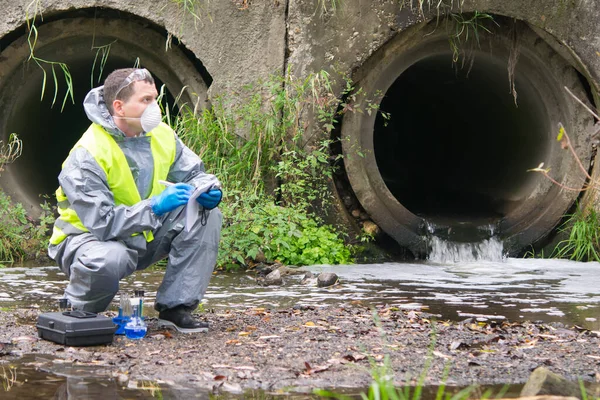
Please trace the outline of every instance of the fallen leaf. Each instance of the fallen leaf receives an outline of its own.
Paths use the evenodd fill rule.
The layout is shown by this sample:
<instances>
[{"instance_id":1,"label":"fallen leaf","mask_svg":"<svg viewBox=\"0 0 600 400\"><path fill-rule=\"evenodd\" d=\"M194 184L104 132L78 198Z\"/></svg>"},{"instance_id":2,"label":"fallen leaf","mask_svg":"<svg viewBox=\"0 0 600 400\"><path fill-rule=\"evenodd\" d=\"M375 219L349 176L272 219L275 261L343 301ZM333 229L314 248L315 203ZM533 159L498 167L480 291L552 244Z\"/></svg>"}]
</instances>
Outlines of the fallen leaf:
<instances>
[{"instance_id":1,"label":"fallen leaf","mask_svg":"<svg viewBox=\"0 0 600 400\"><path fill-rule=\"evenodd\" d=\"M223 368L227 369L242 370L254 371L257 369L251 366L238 366L222 365L216 364L218 365L212 365L211 367L215 369Z\"/></svg>"},{"instance_id":2,"label":"fallen leaf","mask_svg":"<svg viewBox=\"0 0 600 400\"><path fill-rule=\"evenodd\" d=\"M251 332L242 331L238 333L238 336L247 336L251 335Z\"/></svg>"},{"instance_id":3,"label":"fallen leaf","mask_svg":"<svg viewBox=\"0 0 600 400\"><path fill-rule=\"evenodd\" d=\"M311 374L312 371L311 368L310 364L308 362L304 362L305 366L305 374Z\"/></svg>"},{"instance_id":4,"label":"fallen leaf","mask_svg":"<svg viewBox=\"0 0 600 400\"><path fill-rule=\"evenodd\" d=\"M452 357L449 356L442 353L438 351L433 351L433 354L441 358L447 359L451 359Z\"/></svg>"},{"instance_id":5,"label":"fallen leaf","mask_svg":"<svg viewBox=\"0 0 600 400\"><path fill-rule=\"evenodd\" d=\"M453 341L450 346L450 350L465 349L470 347L470 346L460 341Z\"/></svg>"},{"instance_id":6,"label":"fallen leaf","mask_svg":"<svg viewBox=\"0 0 600 400\"><path fill-rule=\"evenodd\" d=\"M314 322L310 322L310 321L306 323L303 325L309 327L314 327L316 326Z\"/></svg>"},{"instance_id":7,"label":"fallen leaf","mask_svg":"<svg viewBox=\"0 0 600 400\"><path fill-rule=\"evenodd\" d=\"M38 337L28 336L18 336L20 337L13 338L11 339L13 343L28 342L35 342L39 340L39 338Z\"/></svg>"},{"instance_id":8,"label":"fallen leaf","mask_svg":"<svg viewBox=\"0 0 600 400\"><path fill-rule=\"evenodd\" d=\"M230 339L232 340L228 340L224 343L227 345L239 344L240 342L241 341L234 339Z\"/></svg>"},{"instance_id":9,"label":"fallen leaf","mask_svg":"<svg viewBox=\"0 0 600 400\"><path fill-rule=\"evenodd\" d=\"M161 331L157 331L155 335L152 336L161 335L162 335L166 338L170 339L173 338L173 334L167 329Z\"/></svg>"},{"instance_id":10,"label":"fallen leaf","mask_svg":"<svg viewBox=\"0 0 600 400\"><path fill-rule=\"evenodd\" d=\"M554 335L540 334L536 335L541 338L548 339L558 339L558 337Z\"/></svg>"},{"instance_id":11,"label":"fallen leaf","mask_svg":"<svg viewBox=\"0 0 600 400\"><path fill-rule=\"evenodd\" d=\"M366 356L361 354L355 353L357 354L349 354L342 357L342 359L352 362L356 362L362 360L366 358Z\"/></svg>"},{"instance_id":12,"label":"fallen leaf","mask_svg":"<svg viewBox=\"0 0 600 400\"><path fill-rule=\"evenodd\" d=\"M216 375L215 377L214 375L214 380L220 381L222 380L226 380L227 378L226 376L222 375Z\"/></svg>"},{"instance_id":13,"label":"fallen leaf","mask_svg":"<svg viewBox=\"0 0 600 400\"><path fill-rule=\"evenodd\" d=\"M304 375L310 375L316 373L322 372L328 370L331 366L332 365L317 366L313 368L308 362L305 362L305 368Z\"/></svg>"}]
</instances>

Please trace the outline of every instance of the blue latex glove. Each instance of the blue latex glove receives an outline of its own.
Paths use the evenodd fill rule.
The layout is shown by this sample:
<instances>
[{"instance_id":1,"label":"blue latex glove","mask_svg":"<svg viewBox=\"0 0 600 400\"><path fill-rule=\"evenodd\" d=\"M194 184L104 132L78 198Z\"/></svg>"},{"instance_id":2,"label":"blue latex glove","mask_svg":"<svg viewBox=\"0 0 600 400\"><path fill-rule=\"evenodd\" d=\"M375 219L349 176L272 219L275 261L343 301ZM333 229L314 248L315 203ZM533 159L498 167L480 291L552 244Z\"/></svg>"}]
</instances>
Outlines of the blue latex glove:
<instances>
[{"instance_id":1,"label":"blue latex glove","mask_svg":"<svg viewBox=\"0 0 600 400\"><path fill-rule=\"evenodd\" d=\"M187 204L188 201L193 191L193 187L191 185L183 183L178 183L168 187L161 193L151 198L151 207L154 213L158 216L160 216L175 209L180 206Z\"/></svg>"},{"instance_id":2,"label":"blue latex glove","mask_svg":"<svg viewBox=\"0 0 600 400\"><path fill-rule=\"evenodd\" d=\"M196 198L197 202L205 208L209 210L215 208L220 202L222 198L222 191L219 189L212 189L207 192L201 194Z\"/></svg>"}]
</instances>

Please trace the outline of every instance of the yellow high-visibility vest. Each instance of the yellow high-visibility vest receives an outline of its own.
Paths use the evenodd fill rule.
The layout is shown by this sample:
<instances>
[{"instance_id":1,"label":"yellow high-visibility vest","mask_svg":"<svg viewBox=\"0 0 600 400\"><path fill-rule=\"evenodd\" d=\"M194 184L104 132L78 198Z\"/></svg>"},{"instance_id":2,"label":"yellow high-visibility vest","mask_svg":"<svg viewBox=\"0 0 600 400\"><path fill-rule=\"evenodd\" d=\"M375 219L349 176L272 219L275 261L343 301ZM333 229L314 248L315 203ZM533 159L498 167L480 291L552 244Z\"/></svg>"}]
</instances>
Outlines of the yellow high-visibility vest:
<instances>
[{"instance_id":1,"label":"yellow high-visibility vest","mask_svg":"<svg viewBox=\"0 0 600 400\"><path fill-rule=\"evenodd\" d=\"M85 148L93 157L106 174L108 186L113 195L116 206L122 205L131 206L142 201L125 156L113 137L99 124L93 123L74 146L71 152L80 147ZM154 163L154 169L151 196L158 195L164 190L164 186L158 183L159 180L166 180L170 168L174 161L176 152L176 143L174 131L167 125L162 122L158 127L146 134L151 137L151 151ZM54 225L50 243L54 245L61 243L67 236L79 234L88 231L72 208L60 185L56 192L59 216ZM148 242L153 241L153 235L151 231L138 232L143 234Z\"/></svg>"}]
</instances>

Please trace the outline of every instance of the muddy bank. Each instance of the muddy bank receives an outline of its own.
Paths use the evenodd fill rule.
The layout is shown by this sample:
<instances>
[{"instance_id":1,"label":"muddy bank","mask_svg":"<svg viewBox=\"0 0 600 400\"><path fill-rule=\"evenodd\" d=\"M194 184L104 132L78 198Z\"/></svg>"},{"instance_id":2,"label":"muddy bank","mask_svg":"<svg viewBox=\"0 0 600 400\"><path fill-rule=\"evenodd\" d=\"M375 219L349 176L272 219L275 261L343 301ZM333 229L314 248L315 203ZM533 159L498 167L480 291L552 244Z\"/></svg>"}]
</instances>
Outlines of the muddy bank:
<instances>
[{"instance_id":1,"label":"muddy bank","mask_svg":"<svg viewBox=\"0 0 600 400\"><path fill-rule=\"evenodd\" d=\"M19 309L13 312L0 311L0 323L3 327L0 337L0 367L29 354L35 354L38 367L52 370L52 366L64 365L89 366L115 379L121 386L137 380L157 380L189 388L194 387L234 393L256 388L271 391L293 388L300 390L337 387L364 388L370 384L370 360L381 366L387 354L397 385L414 384L426 365L430 353L430 364L425 385L438 385L441 381L445 365L450 364L447 385L456 386L524 383L533 369L542 365L572 380L596 381L600 376L600 340L596 333L557 323L546 324L499 322L480 323L471 319L458 322L436 321L428 314L382 306L377 308L377 318L373 318L373 311L359 302L342 306L275 309L256 308L209 311L198 315L210 323L209 333L185 335L157 328L156 319L149 318L149 335L141 341L132 341L118 335L112 345L76 348L63 346L37 339L35 324L39 310Z\"/></svg>"}]
</instances>

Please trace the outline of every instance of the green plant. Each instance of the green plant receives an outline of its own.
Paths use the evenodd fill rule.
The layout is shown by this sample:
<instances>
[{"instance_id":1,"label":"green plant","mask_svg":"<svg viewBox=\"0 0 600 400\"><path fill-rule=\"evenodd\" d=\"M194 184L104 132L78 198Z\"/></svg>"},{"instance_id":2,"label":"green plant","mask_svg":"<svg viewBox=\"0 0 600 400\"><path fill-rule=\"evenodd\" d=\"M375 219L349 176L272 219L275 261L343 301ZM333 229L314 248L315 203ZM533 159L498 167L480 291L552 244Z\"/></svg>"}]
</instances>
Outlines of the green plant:
<instances>
[{"instance_id":1,"label":"green plant","mask_svg":"<svg viewBox=\"0 0 600 400\"><path fill-rule=\"evenodd\" d=\"M38 31L35 23L37 18L43 20L40 4L40 0L32 0L26 8L26 19L28 32L27 37L30 53L27 61L33 61L43 71L43 76L40 100L43 100L46 89L48 74L44 65L49 66L51 71L54 85L54 96L51 104L54 105L58 97L59 86L56 68L62 72L66 85L66 91L62 102L61 111L62 111L69 97L74 105L73 81L68 67L66 63L47 60L37 57L34 52L38 39Z\"/></svg>"},{"instance_id":2,"label":"green plant","mask_svg":"<svg viewBox=\"0 0 600 400\"><path fill-rule=\"evenodd\" d=\"M289 265L332 264L351 263L352 259L351 252L331 226L319 224L315 218L299 207L289 206L285 207L279 206L270 201L258 198L255 204L245 202L238 197L237 201L223 203L222 209L227 221L227 228L223 230L221 241L220 264L234 269L236 264L245 265L247 259L255 259L258 253L263 253L267 261L272 262L276 260Z\"/></svg>"},{"instance_id":3,"label":"green plant","mask_svg":"<svg viewBox=\"0 0 600 400\"><path fill-rule=\"evenodd\" d=\"M0 374L0 379L2 383L4 391L7 392L11 390L16 383L18 383L17 378L18 374L17 371L17 367L11 365L7 367L9 368L2 367L2 371Z\"/></svg>"},{"instance_id":4,"label":"green plant","mask_svg":"<svg viewBox=\"0 0 600 400\"><path fill-rule=\"evenodd\" d=\"M202 21L201 17L204 13L206 15L210 22L212 22L212 17L206 9L206 5L202 4L202 2L209 4L210 0L170 0L170 2L177 5L180 10L181 14L181 18L179 30L181 35L183 29L183 25L185 21L185 16L188 15L192 17L194 24L195 29L197 29L198 23ZM169 33L166 40L165 46L165 50L168 50L172 45L173 35ZM166 3L163 9L168 5Z\"/></svg>"},{"instance_id":5,"label":"green plant","mask_svg":"<svg viewBox=\"0 0 600 400\"><path fill-rule=\"evenodd\" d=\"M568 216L567 221L559 228L559 232L569 232L569 238L558 243L554 250L554 256L560 258L567 258L577 261L600 261L600 216L593 206L585 209L578 207L576 212Z\"/></svg>"},{"instance_id":6,"label":"green plant","mask_svg":"<svg viewBox=\"0 0 600 400\"><path fill-rule=\"evenodd\" d=\"M100 83L104 69L110 53L111 47L116 41L116 40L108 44L100 46L94 46L93 43L91 49L96 51L90 75L90 81L92 89L97 83ZM99 69L96 82L95 84L94 80L94 75L98 58L100 58L99 63Z\"/></svg>"},{"instance_id":7,"label":"green plant","mask_svg":"<svg viewBox=\"0 0 600 400\"><path fill-rule=\"evenodd\" d=\"M476 45L479 47L480 31L491 32L485 25L486 21L493 21L493 17L489 14L476 11L468 17L461 13L450 13L449 16L454 23L449 26L454 27L453 31L449 32L449 41L453 56L453 62L458 62L462 46L469 41L470 38L474 38Z\"/></svg>"},{"instance_id":8,"label":"green plant","mask_svg":"<svg viewBox=\"0 0 600 400\"><path fill-rule=\"evenodd\" d=\"M493 16L486 13L481 13L476 10L472 13L463 14L462 9L464 4L464 0L400 0L400 5L401 9L407 7L416 12L423 18L425 17L425 12L435 11L437 17L436 28L442 20L444 21L453 58L453 62L459 62L460 54L464 46L471 38L475 40L474 44L479 46L479 36L481 31L492 33L486 26L486 21L494 21Z\"/></svg>"},{"instance_id":9,"label":"green plant","mask_svg":"<svg viewBox=\"0 0 600 400\"><path fill-rule=\"evenodd\" d=\"M21 155L22 151L22 142L17 135L13 133L9 137L8 141L5 145L1 140L0 143L0 174L3 170L4 165L11 163L17 159Z\"/></svg>"},{"instance_id":10,"label":"green plant","mask_svg":"<svg viewBox=\"0 0 600 400\"><path fill-rule=\"evenodd\" d=\"M438 16L449 13L454 9L462 10L464 0L399 0L401 9L407 7L414 11L417 11L421 16L425 16L425 10L430 11L433 9L435 9Z\"/></svg>"},{"instance_id":11,"label":"green plant","mask_svg":"<svg viewBox=\"0 0 600 400\"><path fill-rule=\"evenodd\" d=\"M48 232L54 221L54 213L50 206L46 201L41 205L43 210L39 220L35 221L29 218L23 206L19 203L12 203L11 198L0 190L0 266L22 261L26 258L31 257L38 257L47 250L48 238Z\"/></svg>"},{"instance_id":12,"label":"green plant","mask_svg":"<svg viewBox=\"0 0 600 400\"><path fill-rule=\"evenodd\" d=\"M25 233L28 222L26 218L26 213L21 204L12 205L10 197L0 191L0 267L8 263L12 263L16 260L21 260L25 254Z\"/></svg>"},{"instance_id":13,"label":"green plant","mask_svg":"<svg viewBox=\"0 0 600 400\"><path fill-rule=\"evenodd\" d=\"M188 108L172 119L179 135L190 148L201 156L209 171L219 177L224 187L224 199L220 206L224 219L218 265L229 270L246 266L260 254L270 261L276 260L291 265L347 263L352 262L353 247L344 244L344 232L324 222L321 213L331 200L330 182L338 157L331 157L329 149L331 143L330 134L340 115L345 112L377 112L377 103L346 81L343 92L348 94L345 103L333 93L334 84L329 74L323 71L301 79L288 72L285 77L275 76L245 87L229 96L214 99L212 108L195 115ZM310 118L318 122L310 125L305 122Z\"/></svg>"},{"instance_id":14,"label":"green plant","mask_svg":"<svg viewBox=\"0 0 600 400\"><path fill-rule=\"evenodd\" d=\"M342 0L318 0L317 3L317 8L320 12L321 16L330 12L334 13L342 6L343 2Z\"/></svg>"}]
</instances>

